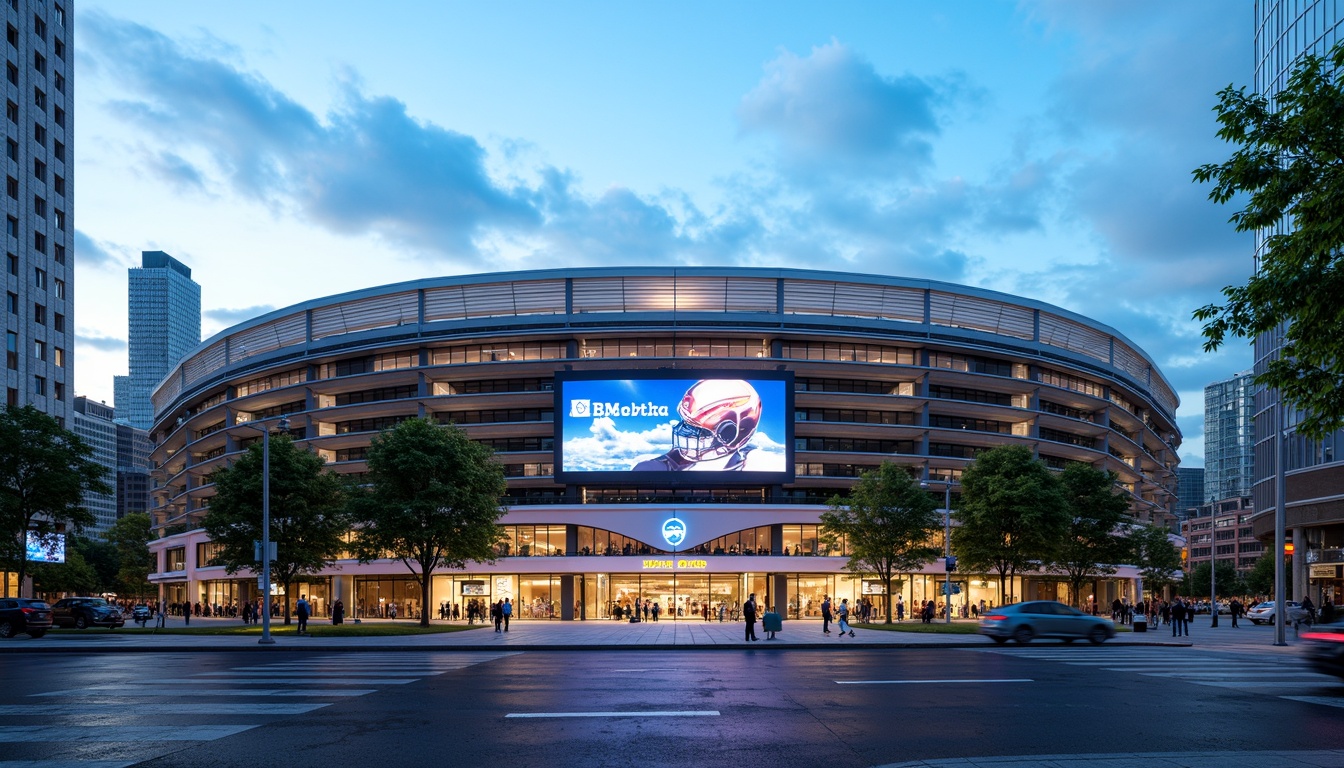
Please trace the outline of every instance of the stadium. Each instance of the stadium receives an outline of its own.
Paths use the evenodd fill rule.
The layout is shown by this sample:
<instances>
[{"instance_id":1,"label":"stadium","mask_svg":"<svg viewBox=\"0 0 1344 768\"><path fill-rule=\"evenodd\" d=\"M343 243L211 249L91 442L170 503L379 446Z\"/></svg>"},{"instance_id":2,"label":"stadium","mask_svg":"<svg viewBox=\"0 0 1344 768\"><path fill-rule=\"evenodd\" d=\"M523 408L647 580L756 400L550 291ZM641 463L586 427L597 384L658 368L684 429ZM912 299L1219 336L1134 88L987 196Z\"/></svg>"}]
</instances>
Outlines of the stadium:
<instances>
[{"instance_id":1,"label":"stadium","mask_svg":"<svg viewBox=\"0 0 1344 768\"><path fill-rule=\"evenodd\" d=\"M434 574L432 606L420 606L420 590L402 562L340 560L301 587L320 615L339 598L354 617L411 616L446 605L511 599L520 618L603 620L636 600L658 602L667 617L698 618L741 603L750 592L791 619L818 617L823 595L881 606L882 582L846 571L843 545L827 549L818 535L818 518L860 473L890 461L906 466L942 499L978 452L1007 443L1026 445L1052 468L1077 461L1115 472L1138 520L1166 521L1173 504L1179 437L1176 394L1148 355L1114 329L1054 306L990 291L928 280L801 270L694 268L584 268L430 278L306 301L239 324L203 342L154 391L153 512L161 599L221 606L259 599L256 575L225 573L200 525L213 493L210 472L232 461L284 417L291 436L342 474L360 474L371 437L409 417L455 423L493 450L509 482L499 556L493 564ZM1001 595L996 576L954 572L953 607L1029 599L1068 599L1067 586L1049 573L1018 576ZM942 601L943 563L938 560L898 582L902 602ZM1079 599L1134 599L1140 586L1135 568L1123 566Z\"/></svg>"}]
</instances>

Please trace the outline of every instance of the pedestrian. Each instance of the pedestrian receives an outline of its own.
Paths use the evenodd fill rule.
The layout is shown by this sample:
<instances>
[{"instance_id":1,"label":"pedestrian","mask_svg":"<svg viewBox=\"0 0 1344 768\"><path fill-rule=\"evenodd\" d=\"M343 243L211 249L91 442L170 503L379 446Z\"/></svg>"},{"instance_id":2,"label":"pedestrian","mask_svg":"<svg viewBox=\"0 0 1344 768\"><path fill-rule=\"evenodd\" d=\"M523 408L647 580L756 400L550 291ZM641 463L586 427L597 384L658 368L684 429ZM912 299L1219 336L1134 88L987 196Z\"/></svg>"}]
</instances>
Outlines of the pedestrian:
<instances>
[{"instance_id":1,"label":"pedestrian","mask_svg":"<svg viewBox=\"0 0 1344 768\"><path fill-rule=\"evenodd\" d=\"M1316 608L1309 596L1306 596L1301 603L1301 607L1308 613L1308 624L1314 624L1316 621Z\"/></svg>"},{"instance_id":2,"label":"pedestrian","mask_svg":"<svg viewBox=\"0 0 1344 768\"><path fill-rule=\"evenodd\" d=\"M647 600L643 605L642 609L643 613L643 618L647 621L650 617L650 604Z\"/></svg>"},{"instance_id":3,"label":"pedestrian","mask_svg":"<svg viewBox=\"0 0 1344 768\"><path fill-rule=\"evenodd\" d=\"M506 597L501 607L502 617L503 631L508 633L511 616L513 611L513 607L511 602L511 598Z\"/></svg>"},{"instance_id":4,"label":"pedestrian","mask_svg":"<svg viewBox=\"0 0 1344 768\"><path fill-rule=\"evenodd\" d=\"M905 616L905 604L899 595L898 597L896 607L896 617L898 622L902 622Z\"/></svg>"},{"instance_id":5,"label":"pedestrian","mask_svg":"<svg viewBox=\"0 0 1344 768\"><path fill-rule=\"evenodd\" d=\"M839 637L843 638L847 632L850 637L854 637L854 633L848 623L850 611L847 598L843 598L837 610L838 618Z\"/></svg>"},{"instance_id":6,"label":"pedestrian","mask_svg":"<svg viewBox=\"0 0 1344 768\"><path fill-rule=\"evenodd\" d=\"M832 620L831 603L829 595L825 595L821 605L821 614L823 622L823 635L830 635L829 626Z\"/></svg>"},{"instance_id":7,"label":"pedestrian","mask_svg":"<svg viewBox=\"0 0 1344 768\"><path fill-rule=\"evenodd\" d=\"M300 636L307 632L307 624L310 613L310 607L305 595L301 595L296 604L297 632Z\"/></svg>"},{"instance_id":8,"label":"pedestrian","mask_svg":"<svg viewBox=\"0 0 1344 768\"><path fill-rule=\"evenodd\" d=\"M660 604L655 602L652 606L651 610L652 620L655 623L659 621L659 616L661 611Z\"/></svg>"},{"instance_id":9,"label":"pedestrian","mask_svg":"<svg viewBox=\"0 0 1344 768\"><path fill-rule=\"evenodd\" d=\"M755 593L750 593L748 600L743 603L743 615L746 623L745 636L745 641L758 641L754 627L757 617L757 610L756 597Z\"/></svg>"},{"instance_id":10,"label":"pedestrian","mask_svg":"<svg viewBox=\"0 0 1344 768\"><path fill-rule=\"evenodd\" d=\"M343 623L345 612L343 601L338 598L333 605L333 624L339 625Z\"/></svg>"},{"instance_id":11,"label":"pedestrian","mask_svg":"<svg viewBox=\"0 0 1344 768\"><path fill-rule=\"evenodd\" d=\"M1239 628L1238 619L1243 607L1239 600L1234 597L1229 604L1229 610L1232 628Z\"/></svg>"},{"instance_id":12,"label":"pedestrian","mask_svg":"<svg viewBox=\"0 0 1344 768\"><path fill-rule=\"evenodd\" d=\"M1178 597L1173 603L1171 609L1171 614L1172 636L1188 636L1188 616L1191 609Z\"/></svg>"},{"instance_id":13,"label":"pedestrian","mask_svg":"<svg viewBox=\"0 0 1344 768\"><path fill-rule=\"evenodd\" d=\"M502 602L497 601L491 604L490 612L490 616L494 624L494 631L497 633L502 633L503 613Z\"/></svg>"},{"instance_id":14,"label":"pedestrian","mask_svg":"<svg viewBox=\"0 0 1344 768\"><path fill-rule=\"evenodd\" d=\"M1330 597L1324 597L1319 613L1320 619L1322 624L1329 624L1334 622L1336 615L1336 609Z\"/></svg>"}]
</instances>

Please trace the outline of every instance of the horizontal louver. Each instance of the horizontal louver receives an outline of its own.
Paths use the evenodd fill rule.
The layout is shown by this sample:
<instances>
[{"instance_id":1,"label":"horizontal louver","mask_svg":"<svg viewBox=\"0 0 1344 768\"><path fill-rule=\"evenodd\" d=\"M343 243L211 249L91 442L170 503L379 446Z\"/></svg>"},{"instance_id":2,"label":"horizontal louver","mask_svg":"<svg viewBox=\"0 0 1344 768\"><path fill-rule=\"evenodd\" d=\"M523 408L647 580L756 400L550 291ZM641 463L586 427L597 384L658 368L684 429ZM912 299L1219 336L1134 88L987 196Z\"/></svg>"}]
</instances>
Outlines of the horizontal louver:
<instances>
[{"instance_id":1,"label":"horizontal louver","mask_svg":"<svg viewBox=\"0 0 1344 768\"><path fill-rule=\"evenodd\" d=\"M978 330L1029 340L1034 336L1034 320L1032 310L1003 303L994 300L936 291L930 291L930 322L934 324Z\"/></svg>"},{"instance_id":2,"label":"horizontal louver","mask_svg":"<svg viewBox=\"0 0 1344 768\"><path fill-rule=\"evenodd\" d=\"M286 346L305 343L306 339L306 318L304 313L296 313L264 325L241 332L229 338L229 362L232 363Z\"/></svg>"},{"instance_id":3,"label":"horizontal louver","mask_svg":"<svg viewBox=\"0 0 1344 768\"><path fill-rule=\"evenodd\" d=\"M222 340L212 345L186 361L183 366L186 384L190 385L202 379L210 373L223 367L227 363L225 351L226 342Z\"/></svg>"},{"instance_id":4,"label":"horizontal louver","mask_svg":"<svg viewBox=\"0 0 1344 768\"><path fill-rule=\"evenodd\" d=\"M1043 312L1040 315L1040 342L1052 346L1059 347L1106 362L1110 362L1110 336L1087 327L1079 323L1051 314Z\"/></svg>"},{"instance_id":5,"label":"horizontal louver","mask_svg":"<svg viewBox=\"0 0 1344 768\"><path fill-rule=\"evenodd\" d=\"M316 340L331 336L377 328L416 323L418 316L418 294L414 291L345 302L332 306L312 310L312 339Z\"/></svg>"}]
</instances>

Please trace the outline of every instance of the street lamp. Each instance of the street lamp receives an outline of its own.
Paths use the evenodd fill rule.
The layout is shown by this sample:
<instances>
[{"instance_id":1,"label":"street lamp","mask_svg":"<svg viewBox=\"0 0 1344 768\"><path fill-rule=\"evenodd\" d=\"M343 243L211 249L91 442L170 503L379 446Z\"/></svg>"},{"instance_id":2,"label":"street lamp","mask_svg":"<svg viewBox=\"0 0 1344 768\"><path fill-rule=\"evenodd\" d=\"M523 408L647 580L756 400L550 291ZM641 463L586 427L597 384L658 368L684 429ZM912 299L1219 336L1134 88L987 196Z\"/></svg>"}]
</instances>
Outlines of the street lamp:
<instances>
[{"instance_id":1,"label":"street lamp","mask_svg":"<svg viewBox=\"0 0 1344 768\"><path fill-rule=\"evenodd\" d=\"M270 631L271 609L271 556L270 533L270 466L269 443L270 429L267 425L263 430L263 510L261 555L262 565L262 636L258 644L268 645L275 643ZM277 425L282 433L289 430L289 421L287 417L282 416Z\"/></svg>"},{"instance_id":2,"label":"street lamp","mask_svg":"<svg viewBox=\"0 0 1344 768\"><path fill-rule=\"evenodd\" d=\"M944 506L945 532L944 540L945 550L945 556L944 560L945 570L944 590L945 598L945 624L950 624L952 608L952 595L950 587L950 578L951 568L954 561L950 553L950 494L954 481L949 479L940 481L934 480L926 480L921 482L921 487L926 489L935 484L943 484L945 491L945 502Z\"/></svg>"}]
</instances>

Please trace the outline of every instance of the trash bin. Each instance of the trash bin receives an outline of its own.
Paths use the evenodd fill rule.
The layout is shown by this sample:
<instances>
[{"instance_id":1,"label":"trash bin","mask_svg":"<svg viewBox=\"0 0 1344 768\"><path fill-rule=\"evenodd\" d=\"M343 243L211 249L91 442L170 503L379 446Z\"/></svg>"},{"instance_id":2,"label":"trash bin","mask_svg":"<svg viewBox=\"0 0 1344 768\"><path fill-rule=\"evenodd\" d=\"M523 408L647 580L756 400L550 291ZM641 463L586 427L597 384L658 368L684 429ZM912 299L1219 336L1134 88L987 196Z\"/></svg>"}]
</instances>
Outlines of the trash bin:
<instances>
[{"instance_id":1,"label":"trash bin","mask_svg":"<svg viewBox=\"0 0 1344 768\"><path fill-rule=\"evenodd\" d=\"M774 633L782 631L782 618L778 613L772 612L767 612L763 614L762 623L762 627L765 632L770 633L767 639L774 640Z\"/></svg>"},{"instance_id":2,"label":"trash bin","mask_svg":"<svg viewBox=\"0 0 1344 768\"><path fill-rule=\"evenodd\" d=\"M1145 616L1139 615L1135 615L1131 622L1132 626L1132 631L1135 633L1145 633L1147 630L1147 621Z\"/></svg>"}]
</instances>

